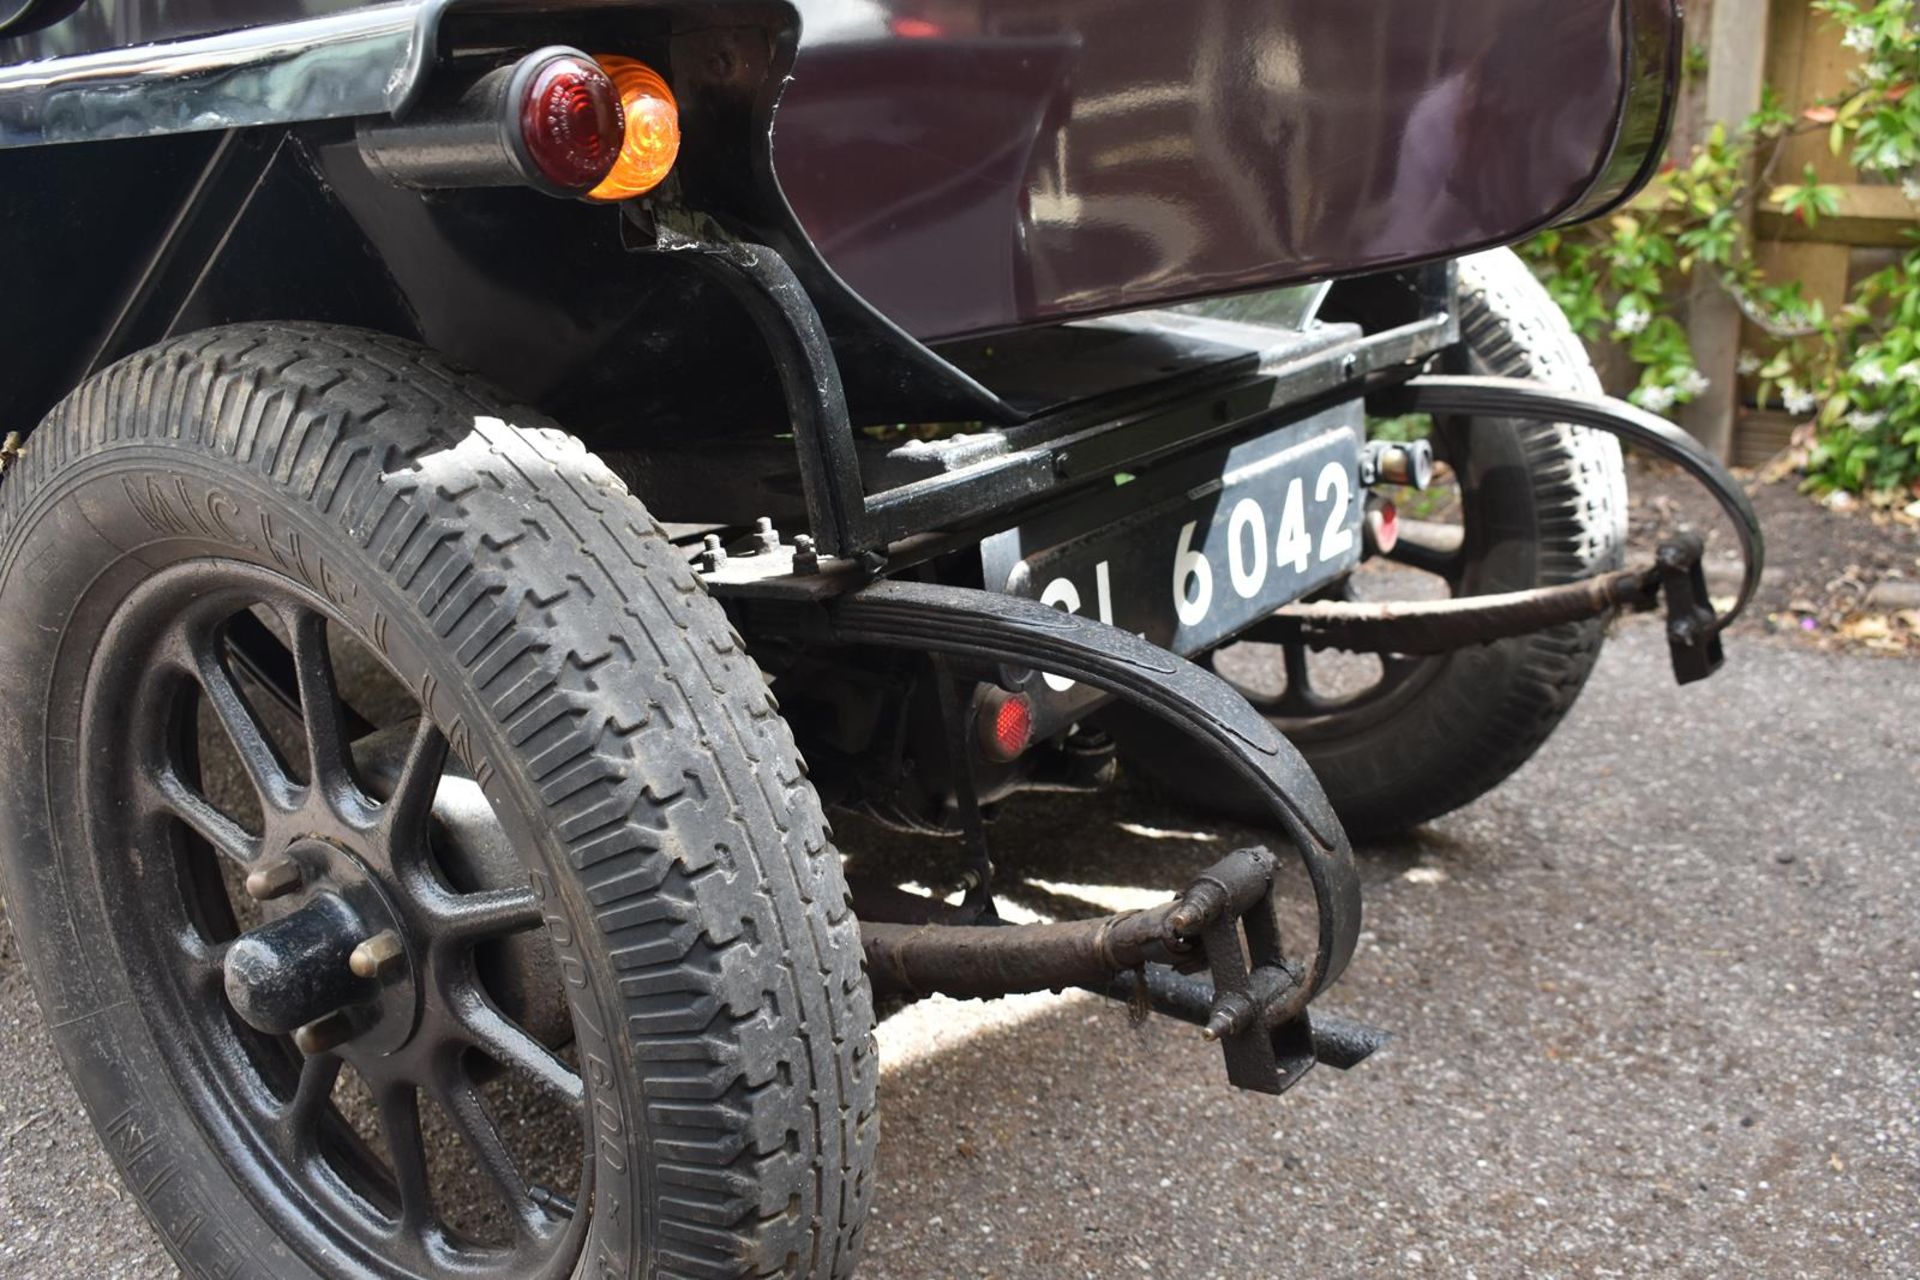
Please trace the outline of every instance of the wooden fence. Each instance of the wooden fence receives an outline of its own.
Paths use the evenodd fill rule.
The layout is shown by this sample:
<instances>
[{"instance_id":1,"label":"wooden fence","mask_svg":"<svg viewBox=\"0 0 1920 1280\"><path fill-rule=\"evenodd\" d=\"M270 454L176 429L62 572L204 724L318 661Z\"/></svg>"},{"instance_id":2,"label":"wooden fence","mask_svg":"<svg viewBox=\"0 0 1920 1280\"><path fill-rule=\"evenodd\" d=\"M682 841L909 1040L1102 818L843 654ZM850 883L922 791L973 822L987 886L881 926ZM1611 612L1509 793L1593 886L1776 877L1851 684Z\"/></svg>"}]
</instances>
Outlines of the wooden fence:
<instances>
[{"instance_id":1,"label":"wooden fence","mask_svg":"<svg viewBox=\"0 0 1920 1280\"><path fill-rule=\"evenodd\" d=\"M1705 0L1687 7L1688 41L1708 51L1706 81L1689 85L1677 116L1675 152L1681 156L1714 120L1737 121L1759 107L1762 84L1770 85L1790 109L1846 89L1859 56L1841 46L1841 30L1803 0ZM1882 265L1920 222L1920 209L1895 185L1863 182L1860 173L1830 151L1825 130L1789 139L1770 168L1779 181L1795 181L1809 163L1821 181L1841 186L1841 211L1809 228L1763 203L1753 216L1758 258L1772 279L1801 281L1803 295L1832 309L1844 303L1854 280ZM1740 351L1765 352L1768 337L1745 320L1732 300L1710 282L1698 282L1689 300L1687 328L1699 365L1712 382L1709 391L1685 409L1683 421L1694 434L1737 464L1755 465L1782 449L1797 419L1754 401L1756 386L1735 371Z\"/></svg>"}]
</instances>

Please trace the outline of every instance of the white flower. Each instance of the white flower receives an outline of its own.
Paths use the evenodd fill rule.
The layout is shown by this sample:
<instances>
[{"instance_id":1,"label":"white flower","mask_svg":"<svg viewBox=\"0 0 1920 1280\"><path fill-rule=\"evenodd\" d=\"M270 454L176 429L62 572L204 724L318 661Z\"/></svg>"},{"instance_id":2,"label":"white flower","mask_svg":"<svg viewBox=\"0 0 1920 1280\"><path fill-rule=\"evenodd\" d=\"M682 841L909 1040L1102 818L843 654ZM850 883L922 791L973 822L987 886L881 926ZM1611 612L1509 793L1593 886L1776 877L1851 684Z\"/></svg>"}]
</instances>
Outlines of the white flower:
<instances>
[{"instance_id":1,"label":"white flower","mask_svg":"<svg viewBox=\"0 0 1920 1280\"><path fill-rule=\"evenodd\" d=\"M1885 421L1887 414L1883 411L1866 411L1856 410L1847 414L1845 421L1847 425L1857 432L1869 432L1879 427Z\"/></svg>"},{"instance_id":2,"label":"white flower","mask_svg":"<svg viewBox=\"0 0 1920 1280\"><path fill-rule=\"evenodd\" d=\"M1880 82L1891 78L1894 73L1893 68L1888 62L1876 60L1866 64L1863 70L1865 77L1871 82Z\"/></svg>"},{"instance_id":3,"label":"white flower","mask_svg":"<svg viewBox=\"0 0 1920 1280\"><path fill-rule=\"evenodd\" d=\"M1650 322L1651 316L1648 311L1631 302L1622 302L1616 314L1615 322L1616 332L1627 335L1633 335L1642 332Z\"/></svg>"},{"instance_id":4,"label":"white flower","mask_svg":"<svg viewBox=\"0 0 1920 1280\"><path fill-rule=\"evenodd\" d=\"M1795 415L1804 415L1812 412L1818 404L1818 397L1812 392L1798 387L1790 383L1782 383L1781 388L1782 399L1788 412Z\"/></svg>"},{"instance_id":5,"label":"white flower","mask_svg":"<svg viewBox=\"0 0 1920 1280\"><path fill-rule=\"evenodd\" d=\"M1901 192L1909 202L1920 203L1920 178L1910 174L1901 180Z\"/></svg>"},{"instance_id":6,"label":"white flower","mask_svg":"<svg viewBox=\"0 0 1920 1280\"><path fill-rule=\"evenodd\" d=\"M1676 379L1675 386L1679 393L1689 397L1696 397L1707 391L1711 385L1711 380L1696 368L1689 368Z\"/></svg>"},{"instance_id":7,"label":"white flower","mask_svg":"<svg viewBox=\"0 0 1920 1280\"><path fill-rule=\"evenodd\" d=\"M1905 383L1920 381L1920 361L1908 361L1899 366L1894 372L1895 380Z\"/></svg>"},{"instance_id":8,"label":"white flower","mask_svg":"<svg viewBox=\"0 0 1920 1280\"><path fill-rule=\"evenodd\" d=\"M1888 374L1882 365L1877 362L1867 362L1856 366L1853 371L1855 377L1863 386L1883 386L1888 380Z\"/></svg>"},{"instance_id":9,"label":"white flower","mask_svg":"<svg viewBox=\"0 0 1920 1280\"><path fill-rule=\"evenodd\" d=\"M1742 351L1739 356L1736 366L1736 372L1743 376L1750 376L1756 374L1762 368L1762 362L1759 356L1751 352Z\"/></svg>"},{"instance_id":10,"label":"white flower","mask_svg":"<svg viewBox=\"0 0 1920 1280\"><path fill-rule=\"evenodd\" d=\"M1655 413L1663 413L1673 406L1678 396L1673 387L1661 385L1641 387L1635 391L1631 398L1648 411Z\"/></svg>"},{"instance_id":11,"label":"white flower","mask_svg":"<svg viewBox=\"0 0 1920 1280\"><path fill-rule=\"evenodd\" d=\"M1842 45L1851 50L1864 53L1872 50L1876 40L1875 34L1871 28L1861 25L1849 26L1842 38Z\"/></svg>"},{"instance_id":12,"label":"white flower","mask_svg":"<svg viewBox=\"0 0 1920 1280\"><path fill-rule=\"evenodd\" d=\"M1871 156L1865 158L1863 163L1868 167L1881 172L1890 173L1906 167L1907 159L1901 147L1897 143L1889 142L1879 147Z\"/></svg>"}]
</instances>

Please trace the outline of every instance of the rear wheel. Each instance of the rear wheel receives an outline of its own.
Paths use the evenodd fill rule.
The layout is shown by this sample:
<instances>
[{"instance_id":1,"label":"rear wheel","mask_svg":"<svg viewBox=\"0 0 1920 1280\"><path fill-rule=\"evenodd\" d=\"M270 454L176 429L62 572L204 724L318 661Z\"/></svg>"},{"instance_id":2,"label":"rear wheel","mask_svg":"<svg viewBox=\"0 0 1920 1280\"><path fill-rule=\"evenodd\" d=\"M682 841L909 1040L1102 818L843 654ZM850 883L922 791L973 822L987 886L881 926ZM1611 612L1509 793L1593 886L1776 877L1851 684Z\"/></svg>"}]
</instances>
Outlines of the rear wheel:
<instances>
[{"instance_id":1,"label":"rear wheel","mask_svg":"<svg viewBox=\"0 0 1920 1280\"><path fill-rule=\"evenodd\" d=\"M0 490L0 749L12 763L0 788L7 899L49 1024L110 1155L187 1272L289 1276L848 1275L861 1237L875 1137L875 1064L857 928L818 804L757 668L658 527L579 444L412 346L350 330L253 325L197 335L127 359L56 408Z\"/></svg>"},{"instance_id":2,"label":"rear wheel","mask_svg":"<svg viewBox=\"0 0 1920 1280\"><path fill-rule=\"evenodd\" d=\"M1597 619L1431 657L1312 654L1302 645L1234 644L1207 658L1302 750L1351 834L1365 836L1396 832L1463 806L1503 781L1539 748L1571 707L1598 657L1605 624ZM1369 566L1344 584L1348 598L1482 595L1568 581L1620 566L1625 534L1626 494L1620 450L1613 438L1576 427L1531 422L1438 420L1431 441L1457 485L1457 502L1442 517L1401 521L1403 532L1390 566ZM1456 305L1473 373L1534 379L1571 390L1600 390L1588 356L1563 315L1516 254L1500 249L1461 260ZM1165 749L1124 711L1114 725L1129 763L1179 797L1202 808L1257 822L1263 816L1251 796L1197 771L1191 759Z\"/></svg>"}]
</instances>

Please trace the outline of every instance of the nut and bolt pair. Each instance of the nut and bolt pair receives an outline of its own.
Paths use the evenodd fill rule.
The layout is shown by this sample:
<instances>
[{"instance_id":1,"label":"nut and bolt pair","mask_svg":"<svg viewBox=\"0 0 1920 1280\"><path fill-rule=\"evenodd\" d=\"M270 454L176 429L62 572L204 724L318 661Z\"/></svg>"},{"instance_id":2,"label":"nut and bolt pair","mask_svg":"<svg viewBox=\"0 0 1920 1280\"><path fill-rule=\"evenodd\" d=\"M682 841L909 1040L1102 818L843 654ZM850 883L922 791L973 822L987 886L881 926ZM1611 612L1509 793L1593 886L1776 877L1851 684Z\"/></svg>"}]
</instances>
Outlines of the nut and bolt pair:
<instances>
[{"instance_id":1,"label":"nut and bolt pair","mask_svg":"<svg viewBox=\"0 0 1920 1280\"><path fill-rule=\"evenodd\" d=\"M373 980L393 971L405 958L404 944L393 930L384 930L360 942L349 955L348 965L353 974L361 979ZM300 1052L309 1056L329 1051L353 1038L360 1030L347 1010L337 1009L295 1029L291 1036Z\"/></svg>"},{"instance_id":2,"label":"nut and bolt pair","mask_svg":"<svg viewBox=\"0 0 1920 1280\"><path fill-rule=\"evenodd\" d=\"M729 554L720 535L710 533L703 536L701 550L695 560L702 573L714 573L728 562ZM746 554L757 555L775 552L782 546L781 539L770 517L759 517L756 522ZM805 533L793 538L794 572L802 574L818 573L820 562L813 538Z\"/></svg>"},{"instance_id":3,"label":"nut and bolt pair","mask_svg":"<svg viewBox=\"0 0 1920 1280\"><path fill-rule=\"evenodd\" d=\"M710 533L702 536L702 549L696 559L701 572L712 573L727 563L729 555L719 534ZM757 518L746 555L762 554L777 550L782 543L771 518L763 516Z\"/></svg>"}]
</instances>

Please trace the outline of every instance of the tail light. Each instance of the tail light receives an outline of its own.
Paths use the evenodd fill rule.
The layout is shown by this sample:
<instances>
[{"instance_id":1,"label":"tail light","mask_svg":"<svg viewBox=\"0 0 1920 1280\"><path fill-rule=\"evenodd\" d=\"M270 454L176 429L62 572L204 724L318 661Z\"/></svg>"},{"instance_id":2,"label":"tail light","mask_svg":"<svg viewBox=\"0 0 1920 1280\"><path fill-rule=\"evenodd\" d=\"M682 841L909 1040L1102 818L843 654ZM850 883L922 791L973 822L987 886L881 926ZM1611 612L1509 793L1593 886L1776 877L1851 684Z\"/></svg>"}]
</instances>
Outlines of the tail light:
<instances>
[{"instance_id":1,"label":"tail light","mask_svg":"<svg viewBox=\"0 0 1920 1280\"><path fill-rule=\"evenodd\" d=\"M554 196L577 197L595 188L613 171L626 139L624 111L614 81L595 60L578 50L556 46L536 51L511 64L442 90L401 120L361 124L359 148L372 169L398 185L422 189L527 185Z\"/></svg>"},{"instance_id":2,"label":"tail light","mask_svg":"<svg viewBox=\"0 0 1920 1280\"><path fill-rule=\"evenodd\" d=\"M515 76L508 98L518 103L518 138L532 167L553 186L570 195L594 188L611 172L619 158L625 132L622 101L611 77L596 61L580 53L558 52ZM520 65L526 69L531 58Z\"/></svg>"},{"instance_id":3,"label":"tail light","mask_svg":"<svg viewBox=\"0 0 1920 1280\"><path fill-rule=\"evenodd\" d=\"M618 92L625 117L624 139L612 170L589 193L590 199L614 201L642 195L656 187L669 173L679 152L680 138L677 102L663 78L655 70L633 59L605 54L597 60L610 76Z\"/></svg>"},{"instance_id":4,"label":"tail light","mask_svg":"<svg viewBox=\"0 0 1920 1280\"><path fill-rule=\"evenodd\" d=\"M979 749L986 758L996 763L1008 763L1019 757L1031 745L1033 726L1032 705L1026 695L986 686L979 700L976 725Z\"/></svg>"}]
</instances>

